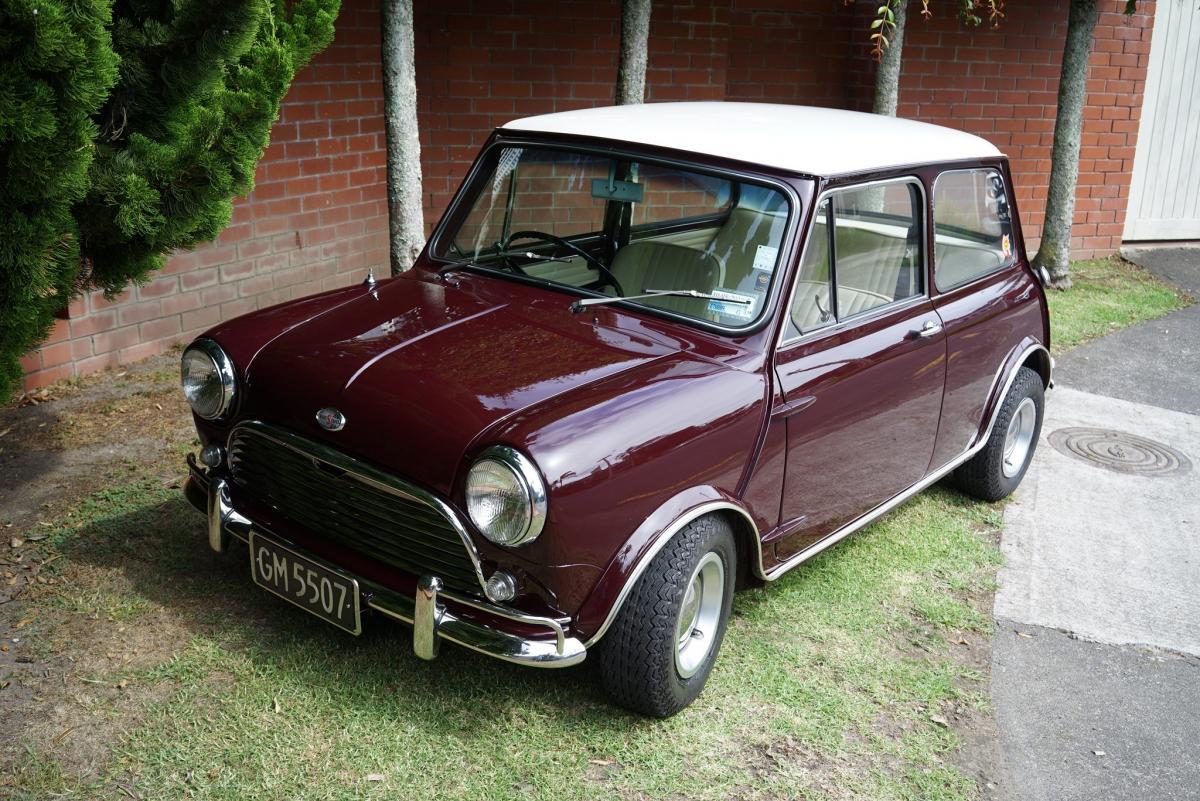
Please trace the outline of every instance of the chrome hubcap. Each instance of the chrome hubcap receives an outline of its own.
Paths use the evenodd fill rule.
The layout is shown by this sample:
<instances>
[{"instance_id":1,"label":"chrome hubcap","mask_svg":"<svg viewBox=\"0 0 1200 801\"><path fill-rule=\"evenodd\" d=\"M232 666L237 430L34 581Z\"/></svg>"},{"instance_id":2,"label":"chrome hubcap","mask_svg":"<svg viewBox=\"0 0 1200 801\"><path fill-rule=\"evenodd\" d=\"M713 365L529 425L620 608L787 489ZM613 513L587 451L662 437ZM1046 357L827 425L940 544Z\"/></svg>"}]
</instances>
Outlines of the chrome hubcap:
<instances>
[{"instance_id":1,"label":"chrome hubcap","mask_svg":"<svg viewBox=\"0 0 1200 801\"><path fill-rule=\"evenodd\" d=\"M725 587L725 569L721 559L715 552L709 552L700 560L688 582L677 621L675 657L676 671L681 678L689 678L697 672L713 647L720 619Z\"/></svg>"},{"instance_id":2,"label":"chrome hubcap","mask_svg":"<svg viewBox=\"0 0 1200 801\"><path fill-rule=\"evenodd\" d=\"M1015 476L1024 466L1032 446L1037 417L1037 408L1032 398L1024 398L1018 406L1009 423L1004 446L1002 468L1003 475L1007 478Z\"/></svg>"}]
</instances>

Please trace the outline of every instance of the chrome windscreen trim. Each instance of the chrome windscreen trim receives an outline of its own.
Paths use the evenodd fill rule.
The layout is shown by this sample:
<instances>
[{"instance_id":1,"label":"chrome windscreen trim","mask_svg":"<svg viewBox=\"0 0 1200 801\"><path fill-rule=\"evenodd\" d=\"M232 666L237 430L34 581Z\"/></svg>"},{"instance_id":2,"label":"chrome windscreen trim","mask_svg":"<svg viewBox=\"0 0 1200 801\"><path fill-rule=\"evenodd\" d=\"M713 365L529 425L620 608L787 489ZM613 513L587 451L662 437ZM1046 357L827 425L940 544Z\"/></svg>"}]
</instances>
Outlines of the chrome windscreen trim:
<instances>
[{"instance_id":1,"label":"chrome windscreen trim","mask_svg":"<svg viewBox=\"0 0 1200 801\"><path fill-rule=\"evenodd\" d=\"M486 590L486 579L483 574L481 558L463 522L453 508L435 495L402 479L375 468L329 447L257 420L251 420L239 424L230 432L226 445L232 459L234 438L241 432L266 439L311 459L319 461L342 472L348 477L374 489L426 505L444 517L459 537L471 562L481 591Z\"/></svg>"}]
</instances>

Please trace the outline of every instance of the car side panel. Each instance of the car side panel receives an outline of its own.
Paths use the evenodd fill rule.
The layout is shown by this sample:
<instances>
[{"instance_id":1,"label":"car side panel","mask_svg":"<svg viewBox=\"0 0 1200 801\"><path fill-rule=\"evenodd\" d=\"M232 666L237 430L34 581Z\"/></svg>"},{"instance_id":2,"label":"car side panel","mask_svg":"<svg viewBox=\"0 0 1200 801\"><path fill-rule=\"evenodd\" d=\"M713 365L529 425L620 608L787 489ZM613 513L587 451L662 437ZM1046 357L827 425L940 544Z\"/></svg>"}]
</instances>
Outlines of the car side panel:
<instances>
[{"instance_id":1,"label":"car side panel","mask_svg":"<svg viewBox=\"0 0 1200 801\"><path fill-rule=\"evenodd\" d=\"M937 316L926 298L858 324L851 324L833 334L782 348L777 357L777 371L789 404L808 403L788 418L788 455L782 513L784 528L779 532L775 558L788 559L924 477L928 468L937 430L945 363L945 350L942 335L926 338L915 335L926 323L937 325Z\"/></svg>"},{"instance_id":2,"label":"car side panel","mask_svg":"<svg viewBox=\"0 0 1200 801\"><path fill-rule=\"evenodd\" d=\"M999 372L1010 354L1031 335L1042 331L1041 296L1032 273L1018 265L945 294L935 296L934 303L946 329L948 358L941 421L931 467L939 467L962 453L987 421L985 414L991 402Z\"/></svg>"}]
</instances>

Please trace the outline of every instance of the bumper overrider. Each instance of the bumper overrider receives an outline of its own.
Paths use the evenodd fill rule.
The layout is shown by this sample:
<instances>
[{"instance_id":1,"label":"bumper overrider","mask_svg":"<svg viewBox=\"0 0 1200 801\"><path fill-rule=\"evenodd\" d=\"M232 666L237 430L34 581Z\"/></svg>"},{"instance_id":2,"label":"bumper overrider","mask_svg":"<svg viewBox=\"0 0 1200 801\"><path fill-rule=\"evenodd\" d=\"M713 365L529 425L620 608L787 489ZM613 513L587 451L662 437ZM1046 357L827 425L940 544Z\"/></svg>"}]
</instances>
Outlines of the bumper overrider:
<instances>
[{"instance_id":1,"label":"bumper overrider","mask_svg":"<svg viewBox=\"0 0 1200 801\"><path fill-rule=\"evenodd\" d=\"M583 661L587 652L579 639L567 635L562 623L552 618L529 615L445 590L441 579L435 575L420 575L414 596L398 592L358 575L348 574L360 583L362 606L413 626L413 649L418 657L429 660L435 658L442 639L489 656L520 664L538 667L566 667ZM304 554L303 550L253 521L232 506L227 480L199 465L192 454L187 459L190 475L184 492L192 505L206 514L209 546L218 553L226 551L231 537L248 543L252 529ZM526 628L545 628L550 636L544 639L523 637L470 618L472 611L494 619L509 620Z\"/></svg>"}]
</instances>

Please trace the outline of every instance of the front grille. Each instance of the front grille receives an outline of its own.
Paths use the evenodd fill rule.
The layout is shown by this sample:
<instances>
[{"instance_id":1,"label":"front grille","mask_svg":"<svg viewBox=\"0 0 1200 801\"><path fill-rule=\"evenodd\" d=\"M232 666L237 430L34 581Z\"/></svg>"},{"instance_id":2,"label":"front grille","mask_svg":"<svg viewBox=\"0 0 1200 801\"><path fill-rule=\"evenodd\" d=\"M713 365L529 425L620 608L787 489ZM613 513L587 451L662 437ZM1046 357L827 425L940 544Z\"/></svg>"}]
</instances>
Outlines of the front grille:
<instances>
[{"instance_id":1,"label":"front grille","mask_svg":"<svg viewBox=\"0 0 1200 801\"><path fill-rule=\"evenodd\" d=\"M243 426L235 429L229 443L229 466L234 484L285 518L319 535L381 562L417 575L432 574L441 578L447 587L477 593L480 585L470 554L453 524L436 507L420 499L421 491L410 488L412 496L400 494L406 491L404 483L369 468L351 471L342 466L352 462L294 435Z\"/></svg>"}]
</instances>

